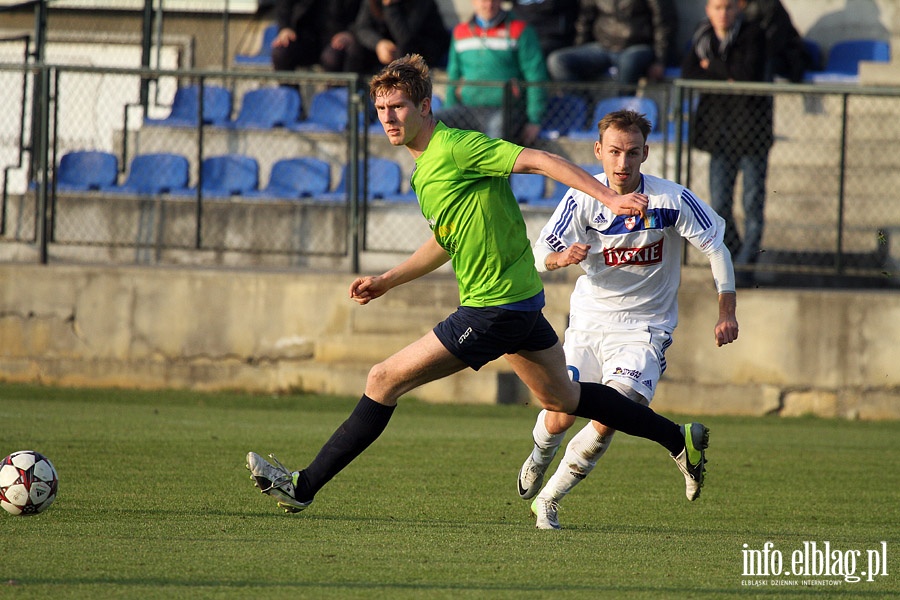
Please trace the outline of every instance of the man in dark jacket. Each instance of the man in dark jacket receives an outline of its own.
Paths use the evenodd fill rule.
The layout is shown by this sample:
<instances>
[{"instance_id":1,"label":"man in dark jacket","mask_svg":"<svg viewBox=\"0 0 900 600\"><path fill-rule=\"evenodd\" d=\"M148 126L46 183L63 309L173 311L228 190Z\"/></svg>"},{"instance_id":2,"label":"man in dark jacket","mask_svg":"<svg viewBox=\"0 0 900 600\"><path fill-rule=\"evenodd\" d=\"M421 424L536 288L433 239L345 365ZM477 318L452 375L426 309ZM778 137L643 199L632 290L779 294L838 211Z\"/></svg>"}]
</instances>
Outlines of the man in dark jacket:
<instances>
[{"instance_id":1,"label":"man in dark jacket","mask_svg":"<svg viewBox=\"0 0 900 600\"><path fill-rule=\"evenodd\" d=\"M400 57L410 54L419 54L432 66L445 65L450 42L450 33L443 20L435 0L364 0L359 13L352 27L352 31L358 43L351 51L348 61L348 70L363 73L373 73Z\"/></svg>"},{"instance_id":2,"label":"man in dark jacket","mask_svg":"<svg viewBox=\"0 0 900 600\"><path fill-rule=\"evenodd\" d=\"M582 0L577 21L575 45L552 52L547 58L547 65L551 78L560 81L594 81L606 78L613 72L617 81L627 85L635 85L643 76L656 81L663 76L666 64L671 58L677 34L678 17L674 0Z\"/></svg>"},{"instance_id":3,"label":"man in dark jacket","mask_svg":"<svg viewBox=\"0 0 900 600\"><path fill-rule=\"evenodd\" d=\"M513 13L534 28L538 35L543 56L547 57L551 52L567 47L573 46L575 41L575 25L579 10L579 0L513 0Z\"/></svg>"},{"instance_id":4,"label":"man in dark jacket","mask_svg":"<svg viewBox=\"0 0 900 600\"><path fill-rule=\"evenodd\" d=\"M309 67L319 64L327 71L345 71L345 55L353 39L348 29L359 11L361 0L278 0L275 5L275 16L279 31L272 43L272 58L273 68L278 71L292 71L299 67Z\"/></svg>"},{"instance_id":5,"label":"man in dark jacket","mask_svg":"<svg viewBox=\"0 0 900 600\"><path fill-rule=\"evenodd\" d=\"M767 80L777 75L796 83L803 81L806 70L813 68L812 58L807 51L802 38L793 24L790 16L780 0L739 0L738 4L744 16L745 21L756 23L765 33L768 64Z\"/></svg>"},{"instance_id":6,"label":"man in dark jacket","mask_svg":"<svg viewBox=\"0 0 900 600\"><path fill-rule=\"evenodd\" d=\"M773 130L772 101L770 96L746 94L733 94L709 91L700 95L694 123L691 128L691 143L696 148L710 153L709 176L709 194L711 207L727 221L725 240L734 258L735 266L754 264L759 254L764 225L765 187L768 153L774 141ZM692 46L682 62L682 76L686 79L701 79L721 81L764 81L766 72L766 57L765 34L755 23L745 21L739 11L737 0L707 0L706 8L707 20L700 24L692 39ZM738 169L742 172L744 223L742 240L737 229L732 210L734 192Z\"/></svg>"}]
</instances>

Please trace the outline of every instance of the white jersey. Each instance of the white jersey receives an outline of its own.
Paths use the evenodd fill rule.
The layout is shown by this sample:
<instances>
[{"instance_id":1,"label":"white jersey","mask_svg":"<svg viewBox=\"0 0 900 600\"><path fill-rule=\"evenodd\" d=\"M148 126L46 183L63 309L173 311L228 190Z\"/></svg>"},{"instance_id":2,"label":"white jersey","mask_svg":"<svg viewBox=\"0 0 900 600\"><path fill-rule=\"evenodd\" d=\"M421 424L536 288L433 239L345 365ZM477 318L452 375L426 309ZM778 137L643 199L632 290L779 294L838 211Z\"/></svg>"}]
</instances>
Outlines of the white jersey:
<instances>
[{"instance_id":1,"label":"white jersey","mask_svg":"<svg viewBox=\"0 0 900 600\"><path fill-rule=\"evenodd\" d=\"M545 257L547 251L561 252L576 242L591 245L588 257L580 264L587 275L579 277L570 300L570 311L593 322L649 325L673 331L678 321L677 294L680 282L684 238L707 255L723 245L725 222L709 206L681 184L649 175L643 175L637 192L648 196L649 203L645 218L617 216L599 201L582 192L570 188L543 229L535 245L535 255ZM609 179L602 173L594 177L606 185Z\"/></svg>"}]
</instances>

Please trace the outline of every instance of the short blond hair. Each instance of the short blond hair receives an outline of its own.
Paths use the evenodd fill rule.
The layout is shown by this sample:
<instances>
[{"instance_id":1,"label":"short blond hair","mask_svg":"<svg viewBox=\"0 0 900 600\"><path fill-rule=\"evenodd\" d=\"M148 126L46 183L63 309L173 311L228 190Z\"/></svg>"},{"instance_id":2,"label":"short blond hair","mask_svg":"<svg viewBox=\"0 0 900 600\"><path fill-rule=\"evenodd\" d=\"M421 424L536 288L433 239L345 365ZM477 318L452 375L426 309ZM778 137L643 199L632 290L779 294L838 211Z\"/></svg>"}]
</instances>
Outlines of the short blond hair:
<instances>
[{"instance_id":1,"label":"short blond hair","mask_svg":"<svg viewBox=\"0 0 900 600\"><path fill-rule=\"evenodd\" d=\"M624 109L612 112L604 116L598 123L599 137L601 143L604 132L608 129L613 128L622 131L627 131L631 129L638 129L646 142L652 128L652 125L645 115L629 109Z\"/></svg>"},{"instance_id":2,"label":"short blond hair","mask_svg":"<svg viewBox=\"0 0 900 600\"><path fill-rule=\"evenodd\" d=\"M374 100L378 96L392 90L398 90L410 99L414 104L418 105L426 98L432 98L432 81L430 75L430 69L422 56L418 54L410 54L395 60L386 66L369 81L369 95Z\"/></svg>"}]
</instances>

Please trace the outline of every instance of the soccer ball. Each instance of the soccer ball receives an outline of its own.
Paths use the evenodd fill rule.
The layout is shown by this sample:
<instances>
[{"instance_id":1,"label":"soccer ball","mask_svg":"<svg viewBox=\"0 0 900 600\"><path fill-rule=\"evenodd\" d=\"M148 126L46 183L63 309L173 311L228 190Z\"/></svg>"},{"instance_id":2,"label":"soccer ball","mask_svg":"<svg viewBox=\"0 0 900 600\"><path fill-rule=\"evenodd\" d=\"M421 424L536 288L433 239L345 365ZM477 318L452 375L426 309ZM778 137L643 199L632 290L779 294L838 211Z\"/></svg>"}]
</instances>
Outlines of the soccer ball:
<instances>
[{"instance_id":1,"label":"soccer ball","mask_svg":"<svg viewBox=\"0 0 900 600\"><path fill-rule=\"evenodd\" d=\"M0 462L0 506L12 515L26 515L40 513L51 505L55 499L58 488L58 475L52 463L43 455L34 451L19 451L11 454Z\"/></svg>"}]
</instances>

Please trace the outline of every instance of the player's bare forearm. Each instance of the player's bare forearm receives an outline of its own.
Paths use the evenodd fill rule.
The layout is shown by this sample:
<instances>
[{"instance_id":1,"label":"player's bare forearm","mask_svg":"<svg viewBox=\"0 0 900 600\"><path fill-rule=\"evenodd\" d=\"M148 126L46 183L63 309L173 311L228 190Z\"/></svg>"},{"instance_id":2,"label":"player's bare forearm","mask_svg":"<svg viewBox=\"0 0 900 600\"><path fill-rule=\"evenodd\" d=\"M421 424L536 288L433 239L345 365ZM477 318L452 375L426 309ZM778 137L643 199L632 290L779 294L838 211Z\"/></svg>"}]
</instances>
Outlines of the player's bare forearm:
<instances>
[{"instance_id":1,"label":"player's bare forearm","mask_svg":"<svg viewBox=\"0 0 900 600\"><path fill-rule=\"evenodd\" d=\"M392 282L392 287L414 280L437 269L448 261L450 257L433 236L430 236L413 254L399 265L386 272L383 276Z\"/></svg>"},{"instance_id":2,"label":"player's bare forearm","mask_svg":"<svg viewBox=\"0 0 900 600\"><path fill-rule=\"evenodd\" d=\"M736 294L732 292L719 293L719 315L715 330L716 345L720 347L736 341L738 337L739 329L738 323L736 317Z\"/></svg>"},{"instance_id":3,"label":"player's bare forearm","mask_svg":"<svg viewBox=\"0 0 900 600\"><path fill-rule=\"evenodd\" d=\"M635 193L620 195L601 183L582 168L559 155L526 147L519 155L514 165L513 172L541 174L592 196L612 210L617 215L644 215L648 204L646 195Z\"/></svg>"},{"instance_id":4,"label":"player's bare forearm","mask_svg":"<svg viewBox=\"0 0 900 600\"><path fill-rule=\"evenodd\" d=\"M550 271L581 263L586 258L591 247L590 245L579 243L575 243L562 252L552 252L548 254L545 260L545 265L548 271Z\"/></svg>"},{"instance_id":5,"label":"player's bare forearm","mask_svg":"<svg viewBox=\"0 0 900 600\"><path fill-rule=\"evenodd\" d=\"M406 260L379 276L369 276L357 278L351 285L350 292L350 298L359 304L363 305L383 295L392 288L420 277L440 267L449 260L449 256L432 236Z\"/></svg>"}]
</instances>

